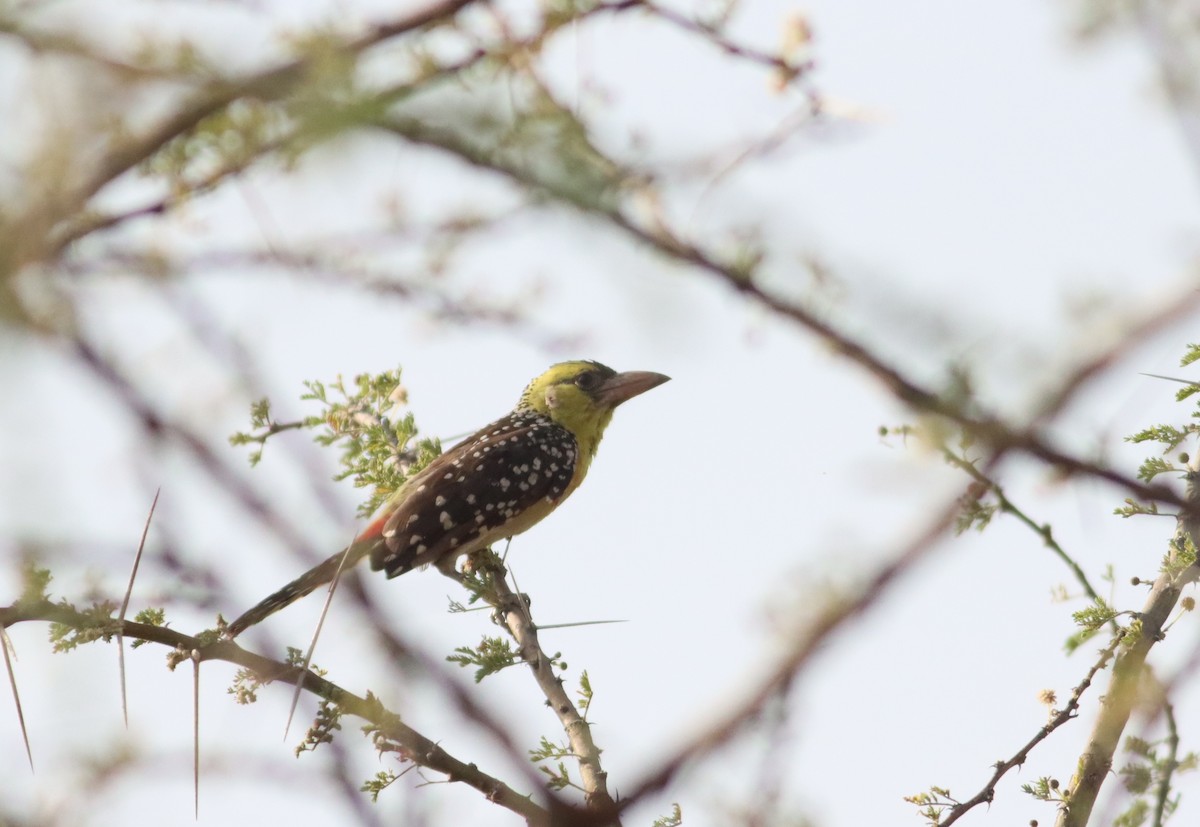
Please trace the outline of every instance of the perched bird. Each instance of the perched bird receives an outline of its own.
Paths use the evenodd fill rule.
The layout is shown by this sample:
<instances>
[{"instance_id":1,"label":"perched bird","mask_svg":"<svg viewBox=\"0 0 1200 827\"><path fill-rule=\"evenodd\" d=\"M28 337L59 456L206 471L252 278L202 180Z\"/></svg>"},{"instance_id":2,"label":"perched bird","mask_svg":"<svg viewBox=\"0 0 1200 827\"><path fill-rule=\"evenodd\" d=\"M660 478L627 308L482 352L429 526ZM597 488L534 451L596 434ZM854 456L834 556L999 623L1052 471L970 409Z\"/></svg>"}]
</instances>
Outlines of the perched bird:
<instances>
[{"instance_id":1,"label":"perched bird","mask_svg":"<svg viewBox=\"0 0 1200 827\"><path fill-rule=\"evenodd\" d=\"M382 570L391 578L431 563L448 572L460 557L528 530L558 507L582 483L616 406L669 380L667 376L652 372L619 372L593 361L571 361L553 365L529 384L512 412L461 441L401 485L349 547L325 560L230 623L226 632L231 638L333 579L337 572L369 556L372 570Z\"/></svg>"}]
</instances>

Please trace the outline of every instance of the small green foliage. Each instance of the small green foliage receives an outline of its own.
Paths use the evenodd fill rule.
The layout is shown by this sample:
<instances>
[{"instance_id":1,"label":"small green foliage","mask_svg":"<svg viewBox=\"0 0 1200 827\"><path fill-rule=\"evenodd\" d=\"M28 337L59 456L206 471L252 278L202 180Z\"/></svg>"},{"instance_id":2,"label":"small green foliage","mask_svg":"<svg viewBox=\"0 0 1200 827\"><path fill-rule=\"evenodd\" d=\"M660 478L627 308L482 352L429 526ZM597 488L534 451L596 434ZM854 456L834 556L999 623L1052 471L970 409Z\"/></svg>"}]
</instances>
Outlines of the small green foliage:
<instances>
[{"instance_id":1,"label":"small green foliage","mask_svg":"<svg viewBox=\"0 0 1200 827\"><path fill-rule=\"evenodd\" d=\"M477 667L474 676L475 683L479 683L485 678L519 662L519 654L514 651L508 639L497 637L484 637L476 647L462 646L455 649L455 654L447 656L447 661L457 664L465 668L471 666Z\"/></svg>"},{"instance_id":2,"label":"small green foliage","mask_svg":"<svg viewBox=\"0 0 1200 827\"><path fill-rule=\"evenodd\" d=\"M1100 629L1114 620L1120 614L1101 598L1097 597L1089 606L1073 613L1072 618L1080 630L1069 637L1065 644L1066 651L1070 653L1075 651L1081 645L1095 635Z\"/></svg>"},{"instance_id":3,"label":"small green foliage","mask_svg":"<svg viewBox=\"0 0 1200 827\"><path fill-rule=\"evenodd\" d=\"M1148 458L1142 462L1138 470L1137 477L1146 482L1151 482L1157 476L1164 473L1179 472L1185 470L1175 465L1164 458L1155 456Z\"/></svg>"},{"instance_id":4,"label":"small green foliage","mask_svg":"<svg viewBox=\"0 0 1200 827\"><path fill-rule=\"evenodd\" d=\"M542 735L538 748L530 751L530 758L532 762L541 764L537 769L548 777L547 784L549 789L556 791L569 787L577 786L571 779L564 760L575 756L569 746L557 744ZM553 762L553 766L547 766L544 762Z\"/></svg>"},{"instance_id":5,"label":"small green foliage","mask_svg":"<svg viewBox=\"0 0 1200 827\"><path fill-rule=\"evenodd\" d=\"M70 626L62 623L51 623L49 629L50 640L52 644L52 651L59 653L71 651L80 645L100 640L109 641L120 630L113 613L117 605L110 601L101 601L80 612L81 618L79 625Z\"/></svg>"},{"instance_id":6,"label":"small green foliage","mask_svg":"<svg viewBox=\"0 0 1200 827\"><path fill-rule=\"evenodd\" d=\"M22 585L18 603L36 603L47 599L47 588L52 579L51 570L38 567L30 560L24 560L21 570Z\"/></svg>"},{"instance_id":7,"label":"small green foliage","mask_svg":"<svg viewBox=\"0 0 1200 827\"><path fill-rule=\"evenodd\" d=\"M1175 535L1169 543L1169 548L1162 565L1161 571L1173 576L1194 564L1197 558L1197 551L1190 535L1184 533Z\"/></svg>"},{"instance_id":8,"label":"small green foliage","mask_svg":"<svg viewBox=\"0 0 1200 827\"><path fill-rule=\"evenodd\" d=\"M377 772L373 778L368 780L360 787L360 791L369 793L372 803L377 803L378 797L383 791L398 779L401 775L389 770Z\"/></svg>"},{"instance_id":9,"label":"small green foliage","mask_svg":"<svg viewBox=\"0 0 1200 827\"><path fill-rule=\"evenodd\" d=\"M931 825L939 825L944 814L961 803L952 797L948 789L935 786L931 786L928 792L924 792L904 797L905 802L913 804L919 808L918 814Z\"/></svg>"},{"instance_id":10,"label":"small green foliage","mask_svg":"<svg viewBox=\"0 0 1200 827\"><path fill-rule=\"evenodd\" d=\"M548 760L556 760L571 757L573 753L569 746L562 744L557 744L551 741L545 736L541 736L538 748L529 751L531 761L536 762Z\"/></svg>"},{"instance_id":11,"label":"small green foliage","mask_svg":"<svg viewBox=\"0 0 1200 827\"><path fill-rule=\"evenodd\" d=\"M1059 780L1046 776L1037 778L1033 784L1023 784L1021 788L1023 792L1040 801L1055 802L1065 802L1065 796L1060 787Z\"/></svg>"},{"instance_id":12,"label":"small green foliage","mask_svg":"<svg viewBox=\"0 0 1200 827\"><path fill-rule=\"evenodd\" d=\"M579 699L579 709L585 720L594 695L593 691L587 671L585 669L580 676L580 688L577 694Z\"/></svg>"},{"instance_id":13,"label":"small green foliage","mask_svg":"<svg viewBox=\"0 0 1200 827\"><path fill-rule=\"evenodd\" d=\"M1153 776L1148 765L1140 763L1130 763L1123 767L1120 772L1123 785L1128 792L1138 795L1145 793L1153 781Z\"/></svg>"},{"instance_id":14,"label":"small green foliage","mask_svg":"<svg viewBox=\"0 0 1200 827\"><path fill-rule=\"evenodd\" d=\"M960 535L973 528L978 531L984 531L999 509L999 505L994 503L986 503L973 495L966 495L959 499L960 509L955 521L955 533Z\"/></svg>"},{"instance_id":15,"label":"small green foliage","mask_svg":"<svg viewBox=\"0 0 1200 827\"><path fill-rule=\"evenodd\" d=\"M165 625L165 610L160 608L147 608L138 612L134 617L135 622L156 627L161 627ZM147 643L145 640L134 640L131 644L131 648L138 648Z\"/></svg>"},{"instance_id":16,"label":"small green foliage","mask_svg":"<svg viewBox=\"0 0 1200 827\"><path fill-rule=\"evenodd\" d=\"M234 695L237 703L243 705L247 705L257 701L257 692L265 683L257 673L249 669L239 669L235 674L232 686L227 690L228 694Z\"/></svg>"},{"instance_id":17,"label":"small green foliage","mask_svg":"<svg viewBox=\"0 0 1200 827\"><path fill-rule=\"evenodd\" d=\"M220 632L215 629L207 629L199 632L194 635L200 647L210 646L221 641L222 637Z\"/></svg>"},{"instance_id":18,"label":"small green foliage","mask_svg":"<svg viewBox=\"0 0 1200 827\"><path fill-rule=\"evenodd\" d=\"M279 423L272 418L270 402L264 399L252 404L250 414L251 430L233 434L229 441L235 445L264 445L268 439L284 431L298 429L315 431L314 441L324 446L340 446L342 470L334 476L336 480L351 479L356 486L373 488L372 494L360 508L360 515L369 515L404 482L408 474L422 468L441 452L440 444L436 440L418 439L414 417L408 412L394 422L388 415L407 402L407 394L401 382L401 369L396 369L375 375L360 374L348 385L342 377L328 383L314 380L306 381L302 400L316 403L322 408L319 413L293 422ZM263 454L260 448L250 455L251 464L256 464Z\"/></svg>"},{"instance_id":19,"label":"small green foliage","mask_svg":"<svg viewBox=\"0 0 1200 827\"><path fill-rule=\"evenodd\" d=\"M1136 444L1151 441L1160 443L1167 447L1164 453L1173 449L1181 443L1193 429L1189 428L1183 430L1169 425L1156 425L1126 437L1125 441Z\"/></svg>"},{"instance_id":20,"label":"small green foliage","mask_svg":"<svg viewBox=\"0 0 1200 827\"><path fill-rule=\"evenodd\" d=\"M165 625L165 610L161 608L146 608L136 613L134 617L135 622L156 627L161 627Z\"/></svg>"},{"instance_id":21,"label":"small green foliage","mask_svg":"<svg viewBox=\"0 0 1200 827\"><path fill-rule=\"evenodd\" d=\"M651 827L680 827L683 823L681 809L678 803L672 804L672 810L671 814L655 819L652 823Z\"/></svg>"},{"instance_id":22,"label":"small green foliage","mask_svg":"<svg viewBox=\"0 0 1200 827\"><path fill-rule=\"evenodd\" d=\"M1114 510L1114 514L1126 518L1137 515L1158 515L1159 511L1156 503L1144 504L1139 503L1131 498L1125 498L1125 507L1120 507Z\"/></svg>"},{"instance_id":23,"label":"small green foliage","mask_svg":"<svg viewBox=\"0 0 1200 827\"><path fill-rule=\"evenodd\" d=\"M332 702L326 699L322 699L319 706L318 712L313 724L308 730L304 739L294 750L297 757L306 751L314 751L320 744L331 743L335 732L341 730L340 718L342 714L342 710Z\"/></svg>"}]
</instances>

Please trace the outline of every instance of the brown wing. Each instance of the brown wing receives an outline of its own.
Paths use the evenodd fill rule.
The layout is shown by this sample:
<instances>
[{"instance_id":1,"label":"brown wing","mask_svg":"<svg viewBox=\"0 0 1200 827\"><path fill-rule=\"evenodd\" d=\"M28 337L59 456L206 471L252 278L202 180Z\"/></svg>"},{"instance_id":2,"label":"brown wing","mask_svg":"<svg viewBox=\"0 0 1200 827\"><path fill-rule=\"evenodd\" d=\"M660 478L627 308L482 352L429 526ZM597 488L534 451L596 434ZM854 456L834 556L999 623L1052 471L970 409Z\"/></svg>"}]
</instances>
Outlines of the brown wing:
<instances>
[{"instance_id":1,"label":"brown wing","mask_svg":"<svg viewBox=\"0 0 1200 827\"><path fill-rule=\"evenodd\" d=\"M474 434L434 461L406 486L403 499L382 528L382 541L371 553L371 567L393 577L419 566L460 556L528 528L521 516L548 509L567 492L575 467L578 446L570 432L537 414L513 414Z\"/></svg>"}]
</instances>

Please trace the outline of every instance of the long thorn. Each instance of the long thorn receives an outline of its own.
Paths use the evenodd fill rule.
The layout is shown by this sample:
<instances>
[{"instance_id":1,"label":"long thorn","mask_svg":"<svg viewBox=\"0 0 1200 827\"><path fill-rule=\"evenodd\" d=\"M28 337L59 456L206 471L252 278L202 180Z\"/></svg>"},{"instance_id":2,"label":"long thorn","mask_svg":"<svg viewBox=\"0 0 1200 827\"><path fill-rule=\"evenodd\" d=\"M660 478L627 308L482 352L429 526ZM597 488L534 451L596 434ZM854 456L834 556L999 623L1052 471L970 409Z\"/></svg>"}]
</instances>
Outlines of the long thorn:
<instances>
[{"instance_id":1,"label":"long thorn","mask_svg":"<svg viewBox=\"0 0 1200 827\"><path fill-rule=\"evenodd\" d=\"M128 728L127 686L123 639L123 627L131 597L133 587L143 553L149 529L161 491L161 485L156 492L142 532L118 618L119 622L117 637L118 643L119 672L122 708L125 727Z\"/></svg>"},{"instance_id":2,"label":"long thorn","mask_svg":"<svg viewBox=\"0 0 1200 827\"><path fill-rule=\"evenodd\" d=\"M22 707L10 654L11 642L6 630L0 628L0 647L3 651L7 671L27 755L31 770L34 770L31 748Z\"/></svg>"},{"instance_id":3,"label":"long thorn","mask_svg":"<svg viewBox=\"0 0 1200 827\"><path fill-rule=\"evenodd\" d=\"M1156 378L1179 383L1186 385L1200 385L1200 382L1191 381L1180 378L1151 373L1141 372L1139 374L1147 377Z\"/></svg>"},{"instance_id":4,"label":"long thorn","mask_svg":"<svg viewBox=\"0 0 1200 827\"><path fill-rule=\"evenodd\" d=\"M301 666L299 674L295 683L284 734L284 741L287 739L302 690L305 674L308 672L318 639L321 632L347 559L357 537L357 533L344 552L328 588L327 596Z\"/></svg>"},{"instance_id":5,"label":"long thorn","mask_svg":"<svg viewBox=\"0 0 1200 827\"><path fill-rule=\"evenodd\" d=\"M621 623L630 622L625 619L610 619L608 620L600 620L573 622L554 624L537 624L536 629L539 631L553 629L558 629L585 626Z\"/></svg>"},{"instance_id":6,"label":"long thorn","mask_svg":"<svg viewBox=\"0 0 1200 827\"><path fill-rule=\"evenodd\" d=\"M199 652L193 649L192 653L193 667L193 765L194 797L194 819L198 821L199 793L199 779L200 775L199 764L200 758L199 731L200 663Z\"/></svg>"}]
</instances>

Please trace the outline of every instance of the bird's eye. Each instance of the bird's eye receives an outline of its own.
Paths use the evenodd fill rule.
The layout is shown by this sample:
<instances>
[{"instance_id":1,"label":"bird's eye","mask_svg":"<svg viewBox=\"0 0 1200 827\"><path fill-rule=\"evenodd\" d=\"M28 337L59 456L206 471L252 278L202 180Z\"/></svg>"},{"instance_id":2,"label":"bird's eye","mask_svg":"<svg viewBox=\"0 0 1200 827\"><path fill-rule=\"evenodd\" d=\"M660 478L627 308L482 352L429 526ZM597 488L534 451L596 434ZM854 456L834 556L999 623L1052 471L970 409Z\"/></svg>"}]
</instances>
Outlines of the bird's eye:
<instances>
[{"instance_id":1,"label":"bird's eye","mask_svg":"<svg viewBox=\"0 0 1200 827\"><path fill-rule=\"evenodd\" d=\"M579 375L575 380L575 384L581 389L585 391L591 391L596 389L600 382L600 377L598 373L593 371L587 371Z\"/></svg>"}]
</instances>

